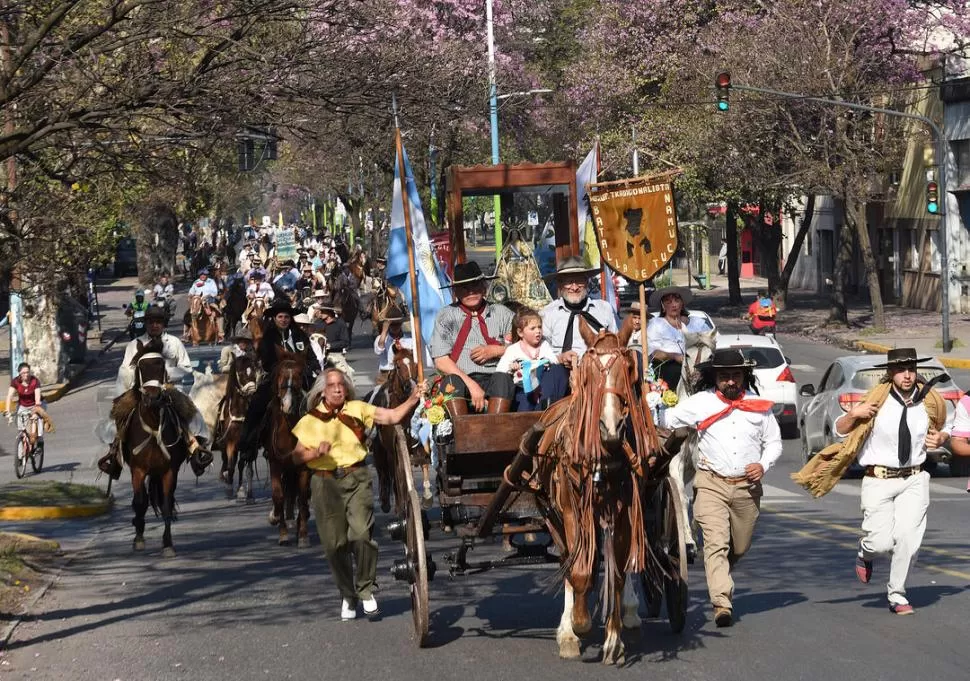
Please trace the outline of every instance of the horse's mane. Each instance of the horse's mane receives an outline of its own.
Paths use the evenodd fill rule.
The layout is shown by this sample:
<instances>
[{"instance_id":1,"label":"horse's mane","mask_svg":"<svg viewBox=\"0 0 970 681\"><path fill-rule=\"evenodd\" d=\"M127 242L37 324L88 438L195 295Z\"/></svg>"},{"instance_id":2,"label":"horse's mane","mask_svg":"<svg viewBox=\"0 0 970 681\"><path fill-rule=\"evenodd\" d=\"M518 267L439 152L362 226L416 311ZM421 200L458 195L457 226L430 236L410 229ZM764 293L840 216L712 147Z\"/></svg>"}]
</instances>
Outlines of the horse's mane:
<instances>
[{"instance_id":1,"label":"horse's mane","mask_svg":"<svg viewBox=\"0 0 970 681\"><path fill-rule=\"evenodd\" d=\"M256 360L251 354L247 354L240 356L234 356L228 376L226 388L226 395L230 395L234 393L239 386L238 371L238 362L242 359L248 360L250 362L255 366Z\"/></svg>"},{"instance_id":2,"label":"horse's mane","mask_svg":"<svg viewBox=\"0 0 970 681\"><path fill-rule=\"evenodd\" d=\"M389 399L388 407L393 408L405 401L410 393L410 371L407 372L408 378L403 375L406 360L414 363L413 352L409 349L403 348L395 352L393 362L394 366L394 370L388 375L386 383L386 389Z\"/></svg>"}]
</instances>

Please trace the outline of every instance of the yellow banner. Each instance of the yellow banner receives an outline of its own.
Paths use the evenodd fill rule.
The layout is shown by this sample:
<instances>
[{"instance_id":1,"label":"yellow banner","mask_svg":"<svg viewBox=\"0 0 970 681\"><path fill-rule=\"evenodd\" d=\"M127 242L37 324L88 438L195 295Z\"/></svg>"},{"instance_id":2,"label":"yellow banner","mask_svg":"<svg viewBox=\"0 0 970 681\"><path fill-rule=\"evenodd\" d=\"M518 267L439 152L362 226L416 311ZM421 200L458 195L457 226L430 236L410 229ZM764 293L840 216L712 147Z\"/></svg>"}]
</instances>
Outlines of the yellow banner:
<instances>
[{"instance_id":1,"label":"yellow banner","mask_svg":"<svg viewBox=\"0 0 970 681\"><path fill-rule=\"evenodd\" d=\"M669 179L636 178L629 180L589 185L589 198L601 256L614 271L633 281L642 282L650 279L673 257L678 245L676 208L674 202L672 184Z\"/></svg>"}]
</instances>

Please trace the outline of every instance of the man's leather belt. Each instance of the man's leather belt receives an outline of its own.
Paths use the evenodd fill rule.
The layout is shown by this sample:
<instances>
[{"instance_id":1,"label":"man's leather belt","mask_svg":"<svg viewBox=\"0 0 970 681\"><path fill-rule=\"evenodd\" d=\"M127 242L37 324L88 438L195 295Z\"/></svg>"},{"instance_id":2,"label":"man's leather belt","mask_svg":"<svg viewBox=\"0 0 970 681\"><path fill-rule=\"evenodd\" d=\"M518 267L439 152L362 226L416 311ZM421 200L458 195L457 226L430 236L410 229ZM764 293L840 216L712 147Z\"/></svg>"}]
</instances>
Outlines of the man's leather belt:
<instances>
[{"instance_id":1,"label":"man's leather belt","mask_svg":"<svg viewBox=\"0 0 970 681\"><path fill-rule=\"evenodd\" d=\"M919 473L922 469L923 465L903 468L895 468L877 465L875 466L867 466L865 476L883 479L891 479L906 478Z\"/></svg>"},{"instance_id":2,"label":"man's leather belt","mask_svg":"<svg viewBox=\"0 0 970 681\"><path fill-rule=\"evenodd\" d=\"M364 460L348 466L342 467L338 467L332 470L321 470L317 469L313 470L313 474L323 478L336 479L338 480L344 478L355 470L364 466Z\"/></svg>"},{"instance_id":3,"label":"man's leather belt","mask_svg":"<svg viewBox=\"0 0 970 681\"><path fill-rule=\"evenodd\" d=\"M735 485L744 483L749 481L745 476L736 477L729 477L721 475L711 470L707 469L699 469L727 483Z\"/></svg>"}]
</instances>

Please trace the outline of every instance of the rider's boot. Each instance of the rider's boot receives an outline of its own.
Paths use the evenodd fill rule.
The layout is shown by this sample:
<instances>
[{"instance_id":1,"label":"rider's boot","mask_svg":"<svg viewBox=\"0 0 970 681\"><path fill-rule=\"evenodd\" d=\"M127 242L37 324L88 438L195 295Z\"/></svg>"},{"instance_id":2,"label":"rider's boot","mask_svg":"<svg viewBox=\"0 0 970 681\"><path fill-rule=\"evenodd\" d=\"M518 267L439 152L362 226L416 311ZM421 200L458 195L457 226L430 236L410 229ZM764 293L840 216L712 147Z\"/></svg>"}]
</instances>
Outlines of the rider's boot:
<instances>
[{"instance_id":1,"label":"rider's boot","mask_svg":"<svg viewBox=\"0 0 970 681\"><path fill-rule=\"evenodd\" d=\"M505 398L495 397L488 398L487 413L491 414L507 413L511 411L511 400Z\"/></svg>"},{"instance_id":2,"label":"rider's boot","mask_svg":"<svg viewBox=\"0 0 970 681\"><path fill-rule=\"evenodd\" d=\"M189 461L191 467L196 476L200 476L213 461L213 457L211 453L207 448L207 441L203 438L196 438L190 435L189 450L190 454Z\"/></svg>"},{"instance_id":3,"label":"rider's boot","mask_svg":"<svg viewBox=\"0 0 970 681\"><path fill-rule=\"evenodd\" d=\"M120 454L120 447L117 437L109 447L109 452L99 460L97 466L99 470L106 474L113 480L119 479L123 469Z\"/></svg>"}]
</instances>

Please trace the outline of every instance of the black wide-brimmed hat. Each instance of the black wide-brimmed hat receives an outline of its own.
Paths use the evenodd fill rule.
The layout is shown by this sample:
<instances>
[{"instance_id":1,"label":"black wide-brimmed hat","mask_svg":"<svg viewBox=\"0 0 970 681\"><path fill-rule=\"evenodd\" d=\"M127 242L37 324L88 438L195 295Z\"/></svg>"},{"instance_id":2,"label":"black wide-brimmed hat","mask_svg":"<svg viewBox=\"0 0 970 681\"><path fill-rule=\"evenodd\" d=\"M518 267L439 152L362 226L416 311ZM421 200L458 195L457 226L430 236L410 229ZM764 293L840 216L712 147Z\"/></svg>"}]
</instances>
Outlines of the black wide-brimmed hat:
<instances>
[{"instance_id":1,"label":"black wide-brimmed hat","mask_svg":"<svg viewBox=\"0 0 970 681\"><path fill-rule=\"evenodd\" d=\"M686 306L692 300L693 296L690 290L686 288L677 286L670 286L658 289L650 293L649 302L649 307L660 310L663 298L669 295L678 295Z\"/></svg>"},{"instance_id":2,"label":"black wide-brimmed hat","mask_svg":"<svg viewBox=\"0 0 970 681\"><path fill-rule=\"evenodd\" d=\"M236 332L230 339L231 341L244 340L253 341L254 339L251 331L248 326L242 326L240 331Z\"/></svg>"},{"instance_id":3,"label":"black wide-brimmed hat","mask_svg":"<svg viewBox=\"0 0 970 681\"><path fill-rule=\"evenodd\" d=\"M495 278L495 276L487 276L483 274L480 267L477 262L472 262L456 264L454 270L454 274L453 281L443 288L460 285L466 285L480 281L484 281Z\"/></svg>"},{"instance_id":4,"label":"black wide-brimmed hat","mask_svg":"<svg viewBox=\"0 0 970 681\"><path fill-rule=\"evenodd\" d=\"M402 322L405 318L403 311L396 305L391 305L387 310L385 314L381 316L381 321L396 322Z\"/></svg>"},{"instance_id":5,"label":"black wide-brimmed hat","mask_svg":"<svg viewBox=\"0 0 970 681\"><path fill-rule=\"evenodd\" d=\"M887 354L887 362L876 365L872 368L884 368L888 369L910 364L921 364L933 359L930 357L918 357L915 348L898 348L890 350Z\"/></svg>"},{"instance_id":6,"label":"black wide-brimmed hat","mask_svg":"<svg viewBox=\"0 0 970 681\"><path fill-rule=\"evenodd\" d=\"M167 321L168 315L164 307L157 305L150 305L145 313L145 317L146 321L153 320Z\"/></svg>"},{"instance_id":7,"label":"black wide-brimmed hat","mask_svg":"<svg viewBox=\"0 0 970 681\"><path fill-rule=\"evenodd\" d=\"M291 317L297 315L298 311L292 307L290 301L282 298L275 298L271 306L266 309L262 315L266 318L271 318L281 313L287 313L291 315Z\"/></svg>"},{"instance_id":8,"label":"black wide-brimmed hat","mask_svg":"<svg viewBox=\"0 0 970 681\"><path fill-rule=\"evenodd\" d=\"M583 275L590 277L600 272L600 268L593 268L588 266L582 257L578 256L569 256L561 262L557 264L556 271L543 277L544 279L557 278L561 276L576 275Z\"/></svg>"},{"instance_id":9,"label":"black wide-brimmed hat","mask_svg":"<svg viewBox=\"0 0 970 681\"><path fill-rule=\"evenodd\" d=\"M733 348L715 349L710 360L697 365L697 369L701 371L725 369L744 369L753 367L757 364L752 360L746 360L740 350Z\"/></svg>"}]
</instances>

